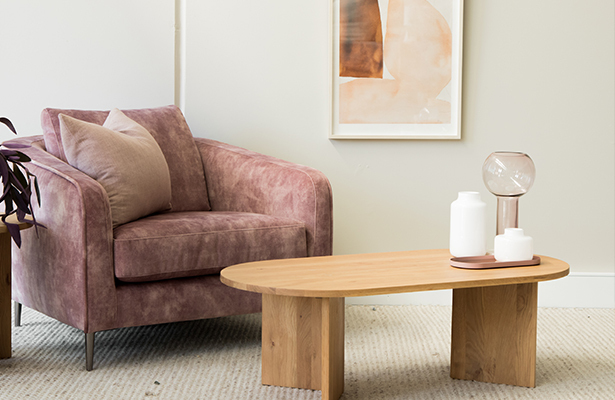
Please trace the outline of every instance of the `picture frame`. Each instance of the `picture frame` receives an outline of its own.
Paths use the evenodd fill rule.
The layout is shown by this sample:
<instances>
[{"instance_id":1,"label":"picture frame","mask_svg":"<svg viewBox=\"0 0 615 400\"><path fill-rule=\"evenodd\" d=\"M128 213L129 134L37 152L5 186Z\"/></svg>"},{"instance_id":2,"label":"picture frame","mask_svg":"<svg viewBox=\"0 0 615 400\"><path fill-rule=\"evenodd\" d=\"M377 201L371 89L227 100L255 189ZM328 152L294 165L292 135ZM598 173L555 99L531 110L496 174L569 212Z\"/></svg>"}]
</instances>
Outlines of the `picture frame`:
<instances>
[{"instance_id":1,"label":"picture frame","mask_svg":"<svg viewBox=\"0 0 615 400\"><path fill-rule=\"evenodd\" d=\"M461 139L461 133L463 0L332 0L331 14L330 67L331 73L330 108L331 109L329 139Z\"/></svg>"}]
</instances>

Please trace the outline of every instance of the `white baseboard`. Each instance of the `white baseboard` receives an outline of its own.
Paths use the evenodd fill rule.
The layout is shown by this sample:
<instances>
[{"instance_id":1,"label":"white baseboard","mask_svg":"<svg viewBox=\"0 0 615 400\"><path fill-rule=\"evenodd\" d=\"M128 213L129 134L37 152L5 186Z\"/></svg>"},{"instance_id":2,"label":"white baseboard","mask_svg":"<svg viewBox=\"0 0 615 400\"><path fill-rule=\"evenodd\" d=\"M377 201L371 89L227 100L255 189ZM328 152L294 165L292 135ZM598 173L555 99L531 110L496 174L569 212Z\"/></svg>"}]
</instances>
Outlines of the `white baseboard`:
<instances>
[{"instance_id":1,"label":"white baseboard","mask_svg":"<svg viewBox=\"0 0 615 400\"><path fill-rule=\"evenodd\" d=\"M615 273L571 273L567 277L551 281L540 282L538 286L538 307L585 308L615 308ZM346 298L346 304L377 305L452 305L452 290L439 290L435 291L360 297L352 297Z\"/></svg>"}]
</instances>

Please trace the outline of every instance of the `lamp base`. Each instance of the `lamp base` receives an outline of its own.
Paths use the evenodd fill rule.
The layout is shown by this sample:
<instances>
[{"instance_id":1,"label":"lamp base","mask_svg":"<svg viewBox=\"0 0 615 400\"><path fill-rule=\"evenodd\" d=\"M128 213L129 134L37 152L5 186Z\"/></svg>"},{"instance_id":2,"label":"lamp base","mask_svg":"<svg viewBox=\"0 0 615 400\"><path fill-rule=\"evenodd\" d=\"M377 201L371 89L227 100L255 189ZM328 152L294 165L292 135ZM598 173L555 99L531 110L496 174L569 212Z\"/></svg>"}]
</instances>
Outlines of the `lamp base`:
<instances>
[{"instance_id":1,"label":"lamp base","mask_svg":"<svg viewBox=\"0 0 615 400\"><path fill-rule=\"evenodd\" d=\"M504 234L506 228L518 228L518 206L519 196L497 196L497 235Z\"/></svg>"}]
</instances>

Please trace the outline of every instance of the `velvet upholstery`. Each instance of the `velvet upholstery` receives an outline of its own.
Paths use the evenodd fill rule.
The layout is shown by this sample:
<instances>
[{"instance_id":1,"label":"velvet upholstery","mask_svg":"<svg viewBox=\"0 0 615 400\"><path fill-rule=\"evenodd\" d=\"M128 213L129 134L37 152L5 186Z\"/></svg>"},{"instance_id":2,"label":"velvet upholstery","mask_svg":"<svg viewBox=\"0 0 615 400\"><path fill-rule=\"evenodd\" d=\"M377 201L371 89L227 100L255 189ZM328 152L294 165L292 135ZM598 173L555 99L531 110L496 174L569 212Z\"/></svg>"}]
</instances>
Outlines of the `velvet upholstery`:
<instances>
[{"instance_id":1,"label":"velvet upholstery","mask_svg":"<svg viewBox=\"0 0 615 400\"><path fill-rule=\"evenodd\" d=\"M118 227L114 232L114 262L115 276L118 280L126 282L143 282L184 277L217 274L225 267L243 262L273 259L306 257L306 234L304 225L299 221L259 214L234 212L210 212L183 212L160 214L141 219Z\"/></svg>"},{"instance_id":2,"label":"velvet upholstery","mask_svg":"<svg viewBox=\"0 0 615 400\"><path fill-rule=\"evenodd\" d=\"M59 116L63 148L69 164L90 176L102 185L109 197L112 219L114 227L160 211L165 211L171 209L171 184L169 170L164 156L157 142L146 129L127 117L117 109L113 109L102 126L83 121L61 114Z\"/></svg>"},{"instance_id":3,"label":"velvet upholstery","mask_svg":"<svg viewBox=\"0 0 615 400\"><path fill-rule=\"evenodd\" d=\"M100 184L90 177L39 148L42 141L35 137L13 140L19 143L35 142L35 146L22 150L34 160L27 165L31 172L37 176L40 187L42 208L38 208L36 201L32 202L37 220L45 225L46 229L38 229L38 238L35 229L23 230L21 249L13 248L12 291L13 299L25 305L86 332L110 329L115 325L117 311L113 270L113 245L112 226L109 202L106 193Z\"/></svg>"},{"instance_id":4,"label":"velvet upholstery","mask_svg":"<svg viewBox=\"0 0 615 400\"><path fill-rule=\"evenodd\" d=\"M229 263L270 257L306 255L311 256L330 255L332 246L332 197L328 180L318 171L208 139L191 138L198 155L195 159L207 180L211 210L177 210L144 218L113 229L107 194L99 183L47 151L43 135L16 139L11 142L32 145L22 150L34 160L27 166L38 178L41 191L41 208L33 201L37 218L47 229L22 231L22 248L13 247L13 300L88 333L123 327L162 323L256 312L260 310L260 295L230 288L220 283L216 270ZM227 237L217 236L216 255L189 254L172 268L164 269L159 265L148 266L149 282L127 282L117 279L116 261L126 271L132 250L144 256L150 246L130 248L128 236L147 235L158 229L167 241L181 230L194 232L199 244L179 243L185 251L196 251L197 247L208 244L201 233L220 228ZM169 148L175 146L160 139L148 128L169 160ZM183 251L168 243L166 250L176 252L164 260L169 263ZM94 112L86 115L102 124L107 114ZM199 222L214 221L218 228L197 228ZM199 267L203 255L213 269ZM200 275L180 277L191 263L191 273ZM253 231L261 228L269 233L261 238ZM169 272L182 272L174 278L163 275ZM243 246L256 246L254 252L247 251ZM83 117L82 112L73 112L75 118ZM135 261L137 271L145 265ZM299 241L294 245L289 244L293 237ZM241 223L247 231L241 235ZM155 253L164 259L163 251Z\"/></svg>"},{"instance_id":5,"label":"velvet upholstery","mask_svg":"<svg viewBox=\"0 0 615 400\"><path fill-rule=\"evenodd\" d=\"M306 166L295 164L213 140L201 138L194 138L203 159L204 170L208 180L209 197L212 210L219 211L238 211L280 216L295 219L303 222L307 232L307 248L308 256L330 255L332 251L332 194L329 182L322 172Z\"/></svg>"},{"instance_id":6,"label":"velvet upholstery","mask_svg":"<svg viewBox=\"0 0 615 400\"><path fill-rule=\"evenodd\" d=\"M127 327L219 317L225 316L261 312L261 294L243 291L228 287L220 282L219 275L207 275L198 277L173 279L135 284L124 284L118 283L116 292L117 298L117 312L116 327Z\"/></svg>"},{"instance_id":7,"label":"velvet upholstery","mask_svg":"<svg viewBox=\"0 0 615 400\"><path fill-rule=\"evenodd\" d=\"M175 105L148 109L128 110L121 110L126 116L141 125L152 135L159 145L166 159L170 174L172 191L172 211L205 211L210 210L207 193L206 183L199 153L195 145L192 134L180 110ZM41 120L46 150L53 155L66 162L67 160L61 141L61 133L58 116L61 113L77 119L103 125L110 111L91 111L58 109L46 108L41 115Z\"/></svg>"}]
</instances>

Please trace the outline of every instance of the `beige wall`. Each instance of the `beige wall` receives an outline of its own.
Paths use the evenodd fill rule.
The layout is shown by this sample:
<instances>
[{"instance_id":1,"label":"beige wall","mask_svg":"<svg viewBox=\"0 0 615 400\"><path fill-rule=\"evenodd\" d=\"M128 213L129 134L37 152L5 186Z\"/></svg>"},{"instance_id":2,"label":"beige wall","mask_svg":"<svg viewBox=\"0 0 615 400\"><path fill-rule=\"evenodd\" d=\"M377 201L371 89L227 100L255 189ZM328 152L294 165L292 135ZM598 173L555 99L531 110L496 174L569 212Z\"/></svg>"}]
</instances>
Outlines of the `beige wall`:
<instances>
[{"instance_id":1,"label":"beige wall","mask_svg":"<svg viewBox=\"0 0 615 400\"><path fill-rule=\"evenodd\" d=\"M481 179L481 163L494 150L520 150L532 155L537 167L537 182L520 203L520 224L535 239L536 251L570 261L573 271L605 272L614 270L614 41L613 2L609 0L519 1L466 0L465 16L462 141L331 141L327 139L328 109L328 1L206 2L188 0L186 6L186 65L185 112L195 134L218 139L321 169L330 179L334 190L335 254L443 247L448 247L449 206L459 190L479 190L489 207L490 223L494 227L495 198L486 191Z\"/></svg>"},{"instance_id":2,"label":"beige wall","mask_svg":"<svg viewBox=\"0 0 615 400\"><path fill-rule=\"evenodd\" d=\"M40 133L40 112L45 107L94 109L153 107L173 103L174 85L174 0L110 0L100 1L58 0L51 1L41 0L0 1L0 113L13 121L20 135L26 136ZM0 141L11 139L10 131L0 126Z\"/></svg>"},{"instance_id":3,"label":"beige wall","mask_svg":"<svg viewBox=\"0 0 615 400\"><path fill-rule=\"evenodd\" d=\"M520 150L532 155L537 167L537 180L532 190L520 200L521 226L535 239L536 251L569 261L574 272L614 272L614 168L614 6L612 0L567 0L519 1L465 0L462 141L332 141L327 138L329 105L328 0L294 1L107 0L98 2L29 0L3 3L0 30L0 114L11 117L24 134L39 133L38 115L44 106L85 108L146 107L172 103L176 94L195 135L213 138L321 169L330 178L334 192L336 254L442 247L448 247L449 206L459 190L479 190L488 205L491 226L495 226L495 198L486 192L481 177L482 161L494 150ZM175 54L174 21L180 33L180 54ZM174 20L176 3L185 15ZM175 57L183 61L174 75ZM2 141L11 135L0 129Z\"/></svg>"}]
</instances>

